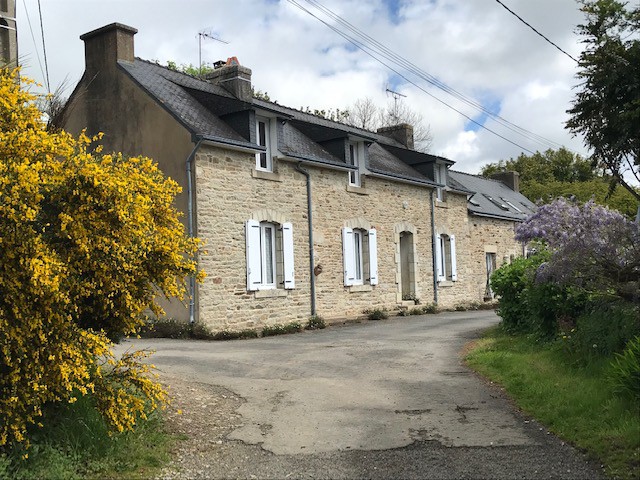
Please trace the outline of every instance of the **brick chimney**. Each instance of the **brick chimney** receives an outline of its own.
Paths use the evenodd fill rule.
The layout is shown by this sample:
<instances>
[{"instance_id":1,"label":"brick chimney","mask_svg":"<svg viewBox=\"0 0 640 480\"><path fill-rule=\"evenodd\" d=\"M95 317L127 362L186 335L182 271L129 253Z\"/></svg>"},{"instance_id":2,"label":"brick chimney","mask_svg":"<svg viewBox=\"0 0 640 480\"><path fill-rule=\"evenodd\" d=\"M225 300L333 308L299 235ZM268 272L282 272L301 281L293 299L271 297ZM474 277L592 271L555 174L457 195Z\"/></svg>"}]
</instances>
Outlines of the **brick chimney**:
<instances>
[{"instance_id":1,"label":"brick chimney","mask_svg":"<svg viewBox=\"0 0 640 480\"><path fill-rule=\"evenodd\" d=\"M137 33L137 29L118 23L113 23L81 35L80 38L85 44L85 70L88 75L92 76L101 71L108 69L115 68L117 61L121 60L129 62L134 62L134 43L133 36Z\"/></svg>"},{"instance_id":2,"label":"brick chimney","mask_svg":"<svg viewBox=\"0 0 640 480\"><path fill-rule=\"evenodd\" d=\"M241 101L248 102L252 102L253 97L251 79L252 70L248 68L240 65L236 57L230 57L225 64L214 69L214 71L206 75L205 79L213 83L222 87Z\"/></svg>"},{"instance_id":3,"label":"brick chimney","mask_svg":"<svg viewBox=\"0 0 640 480\"><path fill-rule=\"evenodd\" d=\"M396 140L407 148L413 150L414 148L414 138L413 127L407 123L404 123L393 126L383 127L377 129L377 133L386 137Z\"/></svg>"},{"instance_id":4,"label":"brick chimney","mask_svg":"<svg viewBox=\"0 0 640 480\"><path fill-rule=\"evenodd\" d=\"M497 172L491 175L491 178L500 181L508 187L516 192L519 192L519 173L516 171L505 171L501 172Z\"/></svg>"}]
</instances>

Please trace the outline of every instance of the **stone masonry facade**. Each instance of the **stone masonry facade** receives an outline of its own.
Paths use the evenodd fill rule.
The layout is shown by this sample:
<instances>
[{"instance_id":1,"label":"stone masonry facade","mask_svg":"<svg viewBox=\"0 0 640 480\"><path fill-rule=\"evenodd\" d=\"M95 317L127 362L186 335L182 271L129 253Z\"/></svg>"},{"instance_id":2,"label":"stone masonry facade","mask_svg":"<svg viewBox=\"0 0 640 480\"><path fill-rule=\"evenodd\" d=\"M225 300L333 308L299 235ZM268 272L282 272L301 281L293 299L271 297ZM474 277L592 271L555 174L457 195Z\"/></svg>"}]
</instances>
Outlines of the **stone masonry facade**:
<instances>
[{"instance_id":1,"label":"stone masonry facade","mask_svg":"<svg viewBox=\"0 0 640 480\"><path fill-rule=\"evenodd\" d=\"M411 308L416 302L447 308L492 299L487 286L487 264L497 268L524 252L514 238L514 228L535 206L517 192L517 177L509 184L451 171L453 161L413 149L413 127L404 123L374 132L366 131L251 96L251 71L232 57L207 79L194 77L134 57L135 28L115 23L84 34L86 70L61 117L61 126L75 134L86 128L90 134L104 131L105 147L129 155L152 156L162 170L183 188L175 207L185 213L184 220L205 243L197 261L208 276L196 289L190 306L189 298L165 301L168 316L180 321L195 320L213 331L253 329L296 321L303 323L311 316L315 298L315 313L330 322L363 317L369 310ZM310 179L312 222L308 214L307 172ZM313 223L313 245L309 246L309 223Z\"/></svg>"}]
</instances>

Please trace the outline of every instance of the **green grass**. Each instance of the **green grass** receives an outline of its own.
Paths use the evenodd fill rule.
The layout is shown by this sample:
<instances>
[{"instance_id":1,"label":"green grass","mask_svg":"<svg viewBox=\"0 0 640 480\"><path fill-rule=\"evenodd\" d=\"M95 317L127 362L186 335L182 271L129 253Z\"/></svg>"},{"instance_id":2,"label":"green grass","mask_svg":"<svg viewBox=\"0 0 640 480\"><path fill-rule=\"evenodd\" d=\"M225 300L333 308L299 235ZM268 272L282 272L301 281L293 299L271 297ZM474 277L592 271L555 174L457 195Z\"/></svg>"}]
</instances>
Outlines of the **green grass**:
<instances>
[{"instance_id":1,"label":"green grass","mask_svg":"<svg viewBox=\"0 0 640 480\"><path fill-rule=\"evenodd\" d=\"M160 469L169 459L169 451L173 440L171 436L165 433L160 415L152 414L149 420L140 423L135 431L109 436L104 422L100 416L93 408L90 397L83 397L74 404L50 409L43 428L31 432L31 446L27 449L16 448L11 451L0 453L0 478L23 479L66 479L105 478L115 479L148 478L158 473Z\"/></svg>"},{"instance_id":2,"label":"green grass","mask_svg":"<svg viewBox=\"0 0 640 480\"><path fill-rule=\"evenodd\" d=\"M493 381L501 384L522 410L544 424L557 435L589 453L591 457L604 464L608 475L619 478L640 478L640 400L626 400L615 395L609 381L611 358L601 358L583 366L577 363L556 343L547 344L536 342L532 337L507 335L498 327L489 330L466 357L468 365Z\"/></svg>"}]
</instances>

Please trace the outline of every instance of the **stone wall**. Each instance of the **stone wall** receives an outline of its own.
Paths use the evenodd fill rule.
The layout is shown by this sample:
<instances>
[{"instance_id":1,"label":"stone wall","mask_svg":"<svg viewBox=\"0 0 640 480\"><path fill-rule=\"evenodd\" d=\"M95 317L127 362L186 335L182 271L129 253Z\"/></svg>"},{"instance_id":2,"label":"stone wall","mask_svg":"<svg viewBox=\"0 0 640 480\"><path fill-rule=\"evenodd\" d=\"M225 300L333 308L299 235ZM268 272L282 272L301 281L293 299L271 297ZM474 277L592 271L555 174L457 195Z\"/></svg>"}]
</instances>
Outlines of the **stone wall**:
<instances>
[{"instance_id":1,"label":"stone wall","mask_svg":"<svg viewBox=\"0 0 640 480\"><path fill-rule=\"evenodd\" d=\"M207 242L199 264L207 273L207 278L199 289L199 319L213 330L254 328L272 324L307 320L310 315L310 278L308 252L308 227L305 177L295 170L295 164L280 160L275 174L254 171L254 155L209 146L201 148L196 158L197 235ZM424 188L368 177L364 179L362 188L347 187L347 172L305 166L311 172L314 233L314 265L323 267L316 279L317 313L328 320L361 317L365 309L376 308L396 309L400 300L399 234L403 231L412 232L415 252L411 268L415 270L416 295L432 298L430 215L428 199ZM278 223L291 222L293 226L296 288L292 290L271 290L248 292L246 285L245 223L247 219L268 220ZM379 284L345 287L342 246L342 228L346 227L377 229Z\"/></svg>"},{"instance_id":2,"label":"stone wall","mask_svg":"<svg viewBox=\"0 0 640 480\"><path fill-rule=\"evenodd\" d=\"M438 202L435 211L435 219L436 233L453 234L456 239L457 278L455 282L447 281L438 283L438 306L445 308L451 308L460 305L485 301L487 271L485 255L490 252L496 254L496 267L499 268L504 262L510 262L512 258L522 255L522 245L514 240L514 228L515 222L468 215L466 195L447 193L446 202Z\"/></svg>"},{"instance_id":3,"label":"stone wall","mask_svg":"<svg viewBox=\"0 0 640 480\"><path fill-rule=\"evenodd\" d=\"M469 274L471 278L470 295L475 296L478 301L484 300L487 279L485 253L494 253L496 257L496 264L497 268L506 263L510 263L513 258L523 255L523 245L514 239L514 230L517 223L512 221L470 216L468 221L470 241L469 245L470 261L470 269Z\"/></svg>"}]
</instances>

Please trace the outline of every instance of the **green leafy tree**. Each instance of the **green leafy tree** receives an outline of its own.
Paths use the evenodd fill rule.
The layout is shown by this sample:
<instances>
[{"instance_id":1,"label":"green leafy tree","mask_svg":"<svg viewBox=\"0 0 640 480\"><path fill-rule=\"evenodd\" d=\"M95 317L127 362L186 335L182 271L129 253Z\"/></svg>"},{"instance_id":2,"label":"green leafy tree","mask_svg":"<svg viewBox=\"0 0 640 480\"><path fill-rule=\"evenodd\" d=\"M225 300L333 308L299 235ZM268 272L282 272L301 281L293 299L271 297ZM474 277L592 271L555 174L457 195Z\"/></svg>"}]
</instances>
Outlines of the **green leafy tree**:
<instances>
[{"instance_id":1,"label":"green leafy tree","mask_svg":"<svg viewBox=\"0 0 640 480\"><path fill-rule=\"evenodd\" d=\"M590 0L583 2L582 9L586 16L586 23L577 28L587 46L580 56L578 77L581 81L572 107L568 112L571 116L566 126L572 133L584 135L586 145L592 149L595 161L610 173L614 181L629 191L636 201L640 201L640 192L625 179L625 174L634 177L640 183L640 28L640 5L629 9L626 3L614 0Z\"/></svg>"},{"instance_id":2,"label":"green leafy tree","mask_svg":"<svg viewBox=\"0 0 640 480\"><path fill-rule=\"evenodd\" d=\"M537 152L532 155L522 154L515 159L503 160L486 165L481 171L482 175L489 177L494 173L507 170L517 171L520 175L520 192L533 201L542 200L545 204L559 197L573 198L578 201L585 202L593 198L597 203L608 206L621 212L628 216L632 216L636 214L638 203L632 194L625 189L619 188L611 190L610 186L612 177L599 168L592 165L591 161L571 152L563 147L557 150L549 149L543 153Z\"/></svg>"}]
</instances>

